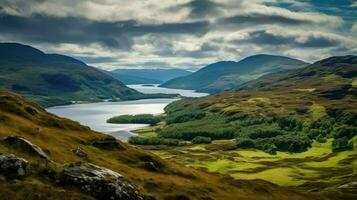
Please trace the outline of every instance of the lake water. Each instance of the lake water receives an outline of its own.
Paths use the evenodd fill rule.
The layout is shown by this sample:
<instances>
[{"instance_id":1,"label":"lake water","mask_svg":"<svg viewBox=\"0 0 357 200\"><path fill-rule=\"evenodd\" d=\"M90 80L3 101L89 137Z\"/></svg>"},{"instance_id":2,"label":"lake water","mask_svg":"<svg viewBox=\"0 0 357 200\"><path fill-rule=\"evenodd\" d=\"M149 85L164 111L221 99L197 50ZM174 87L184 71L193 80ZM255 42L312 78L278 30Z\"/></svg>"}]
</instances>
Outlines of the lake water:
<instances>
[{"instance_id":1,"label":"lake water","mask_svg":"<svg viewBox=\"0 0 357 200\"><path fill-rule=\"evenodd\" d=\"M92 129L101 132L110 134L122 140L126 141L131 136L136 135L129 131L145 127L149 125L141 124L114 124L106 123L106 120L114 116L129 114L160 114L164 112L164 107L177 99L146 99L144 100L127 101L117 102L106 102L82 104L76 104L64 106L59 106L48 108L47 111L62 117L68 118L79 122L83 125L89 126ZM134 85L129 85L129 87L133 88L143 93L155 93L180 94L187 97L198 97L208 95L204 93L197 93L193 91L187 90L170 89L157 87L157 85L152 86Z\"/></svg>"}]
</instances>

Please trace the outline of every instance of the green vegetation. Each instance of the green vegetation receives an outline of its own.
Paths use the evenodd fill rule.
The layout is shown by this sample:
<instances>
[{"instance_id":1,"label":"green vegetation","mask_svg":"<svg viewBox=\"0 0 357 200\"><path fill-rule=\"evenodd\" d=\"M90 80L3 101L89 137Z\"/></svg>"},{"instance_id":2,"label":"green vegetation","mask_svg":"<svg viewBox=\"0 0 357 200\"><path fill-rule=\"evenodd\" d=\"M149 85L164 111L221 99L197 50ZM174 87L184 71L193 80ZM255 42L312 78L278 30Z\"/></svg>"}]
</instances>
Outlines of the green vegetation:
<instances>
[{"instance_id":1,"label":"green vegetation","mask_svg":"<svg viewBox=\"0 0 357 200\"><path fill-rule=\"evenodd\" d=\"M111 118L107 120L108 123L125 124L146 124L155 125L160 122L160 116L155 116L151 114L139 114L137 115L126 115L116 116Z\"/></svg>"},{"instance_id":2,"label":"green vegetation","mask_svg":"<svg viewBox=\"0 0 357 200\"><path fill-rule=\"evenodd\" d=\"M212 142L212 139L209 137L196 136L196 137L192 139L192 144L208 144Z\"/></svg>"},{"instance_id":3,"label":"green vegetation","mask_svg":"<svg viewBox=\"0 0 357 200\"><path fill-rule=\"evenodd\" d=\"M141 145L162 145L173 146L177 146L180 144L180 140L174 139L169 139L153 137L149 138L143 137L130 137L128 141L130 144Z\"/></svg>"},{"instance_id":4,"label":"green vegetation","mask_svg":"<svg viewBox=\"0 0 357 200\"><path fill-rule=\"evenodd\" d=\"M257 199L285 199L290 198L301 199L314 199L309 195L303 195L266 182L248 181L239 182L200 170L187 167L166 161L155 155L141 149L121 142L110 136L93 131L73 121L52 115L36 104L28 102L17 95L1 92L0 97L0 139L12 135L16 135L24 138L39 146L50 156L51 162L47 162L25 152L0 143L0 153L10 153L27 160L31 166L31 174L27 177L17 180L8 180L0 174L0 191L2 199L94 199L72 185L65 186L56 182L53 178L59 175L62 170L71 163L88 162L107 168L119 173L132 182L139 188L139 192L144 195L146 200L154 197L159 200L164 199L215 199L220 200L240 198L244 200L247 196ZM88 155L81 158L72 151L78 147ZM256 194L256 190L263 191L268 191L269 196L266 198L267 192Z\"/></svg>"}]
</instances>

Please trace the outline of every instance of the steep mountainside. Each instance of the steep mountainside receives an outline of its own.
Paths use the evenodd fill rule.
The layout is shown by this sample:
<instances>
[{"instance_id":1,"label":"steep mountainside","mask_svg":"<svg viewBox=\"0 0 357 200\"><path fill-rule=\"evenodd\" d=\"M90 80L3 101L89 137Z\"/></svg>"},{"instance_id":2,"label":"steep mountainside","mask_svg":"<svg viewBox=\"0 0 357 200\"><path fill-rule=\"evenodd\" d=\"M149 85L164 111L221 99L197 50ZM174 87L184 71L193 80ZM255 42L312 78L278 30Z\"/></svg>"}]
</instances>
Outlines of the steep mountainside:
<instances>
[{"instance_id":1,"label":"steep mountainside","mask_svg":"<svg viewBox=\"0 0 357 200\"><path fill-rule=\"evenodd\" d=\"M15 43L0 43L0 90L12 91L20 93L33 100L45 106L64 104L70 103L72 101L97 101L102 99L117 98L125 98L132 95L136 95L141 93L126 87L124 84L108 75L92 67L88 66L84 63L68 56L53 54L46 54L39 50L29 46Z\"/></svg>"},{"instance_id":2,"label":"steep mountainside","mask_svg":"<svg viewBox=\"0 0 357 200\"><path fill-rule=\"evenodd\" d=\"M118 69L109 72L111 75L126 84L159 84L175 78L189 75L191 72L185 70L177 69Z\"/></svg>"},{"instance_id":3,"label":"steep mountainside","mask_svg":"<svg viewBox=\"0 0 357 200\"><path fill-rule=\"evenodd\" d=\"M252 199L312 199L308 196L299 194L263 181L239 181L189 168L166 161L141 149L123 143L110 136L92 131L88 128L70 120L58 117L47 112L36 104L25 101L22 97L11 93L0 92L0 193L2 199L91 199L108 199L109 192L120 197L115 199L139 199L137 195L143 196L147 199L167 200L184 199ZM133 186L138 193L133 193ZM132 198L127 198L128 194Z\"/></svg>"},{"instance_id":4,"label":"steep mountainside","mask_svg":"<svg viewBox=\"0 0 357 200\"><path fill-rule=\"evenodd\" d=\"M214 93L233 89L246 82L264 75L280 71L299 68L305 66L308 64L302 61L282 56L262 55L254 55L246 58L238 62L230 61L224 61L211 64L192 74L184 77L180 77L169 81L161 85L163 87L185 89L192 89L205 92Z\"/></svg>"}]
</instances>

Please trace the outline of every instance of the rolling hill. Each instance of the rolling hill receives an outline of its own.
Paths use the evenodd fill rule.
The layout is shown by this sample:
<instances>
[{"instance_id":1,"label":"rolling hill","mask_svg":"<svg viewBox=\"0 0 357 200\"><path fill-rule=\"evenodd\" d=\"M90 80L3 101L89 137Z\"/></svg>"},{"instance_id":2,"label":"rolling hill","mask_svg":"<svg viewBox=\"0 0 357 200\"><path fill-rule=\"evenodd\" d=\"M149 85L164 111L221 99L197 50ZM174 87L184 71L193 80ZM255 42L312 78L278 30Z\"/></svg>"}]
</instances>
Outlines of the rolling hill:
<instances>
[{"instance_id":1,"label":"rolling hill","mask_svg":"<svg viewBox=\"0 0 357 200\"><path fill-rule=\"evenodd\" d=\"M108 75L92 67L88 66L83 62L67 56L55 54L47 54L33 47L16 43L0 43L0 90L11 91L19 93L24 95L28 98L37 102L44 106L48 106L66 104L76 101L92 102L112 98L122 99L132 95L137 95L141 93L126 87L124 84Z\"/></svg>"},{"instance_id":2,"label":"rolling hill","mask_svg":"<svg viewBox=\"0 0 357 200\"><path fill-rule=\"evenodd\" d=\"M254 55L246 58L238 62L230 61L223 61L211 64L188 76L176 78L166 82L161 85L163 87L183 89L191 89L203 92L216 93L226 90L230 90L238 87L244 83L257 78L266 74L287 70L299 68L308 65L305 62L287 57L268 55Z\"/></svg>"},{"instance_id":3,"label":"rolling hill","mask_svg":"<svg viewBox=\"0 0 357 200\"><path fill-rule=\"evenodd\" d=\"M159 84L178 77L185 76L186 76L192 73L190 72L185 70L177 69L119 69L111 71L110 70L109 74L126 84Z\"/></svg>"},{"instance_id":4,"label":"rolling hill","mask_svg":"<svg viewBox=\"0 0 357 200\"><path fill-rule=\"evenodd\" d=\"M185 99L171 103L165 109L166 116L164 125L137 131L143 137L133 138L129 142L143 146L167 159L183 164L198 167L228 175L238 179L249 179L260 178L284 186L293 186L299 190L311 192L327 199L353 199L357 197L356 185L352 182L357 178L356 162L357 156L357 56L338 56L321 60L303 68L266 75L243 85L238 91L228 91L197 99ZM174 147L164 147L154 144L165 140L181 140L182 145Z\"/></svg>"},{"instance_id":5,"label":"rolling hill","mask_svg":"<svg viewBox=\"0 0 357 200\"><path fill-rule=\"evenodd\" d=\"M129 199L137 200L148 199L166 200L191 199L213 199L217 200L236 199L252 200L257 199L292 199L296 200L303 199L314 199L310 196L305 195L262 181L240 181L169 162L139 148L123 143L108 135L95 132L73 121L55 116L47 112L37 104L26 101L21 96L7 92L0 92L0 191L2 199L25 199L29 200L36 199Z\"/></svg>"}]
</instances>

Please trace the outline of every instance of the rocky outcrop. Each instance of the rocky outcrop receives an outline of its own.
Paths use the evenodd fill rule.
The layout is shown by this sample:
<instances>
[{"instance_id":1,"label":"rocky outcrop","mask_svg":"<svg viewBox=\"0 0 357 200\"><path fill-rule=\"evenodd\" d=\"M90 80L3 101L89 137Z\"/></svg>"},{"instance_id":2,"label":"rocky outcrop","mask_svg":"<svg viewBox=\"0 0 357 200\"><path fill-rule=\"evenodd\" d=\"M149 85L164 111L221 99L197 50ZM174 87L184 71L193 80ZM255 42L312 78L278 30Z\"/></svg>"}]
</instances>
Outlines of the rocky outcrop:
<instances>
[{"instance_id":1,"label":"rocky outcrop","mask_svg":"<svg viewBox=\"0 0 357 200\"><path fill-rule=\"evenodd\" d=\"M25 153L38 156L39 157L48 161L51 159L49 157L41 148L27 140L18 136L7 136L3 141L3 143L12 148L14 148L20 150Z\"/></svg>"},{"instance_id":2,"label":"rocky outcrop","mask_svg":"<svg viewBox=\"0 0 357 200\"><path fill-rule=\"evenodd\" d=\"M24 177L29 173L30 169L28 162L25 159L17 157L14 155L10 154L0 153L0 173L8 178L20 178Z\"/></svg>"},{"instance_id":3,"label":"rocky outcrop","mask_svg":"<svg viewBox=\"0 0 357 200\"><path fill-rule=\"evenodd\" d=\"M67 167L63 172L61 176L60 180L63 184L74 185L78 187L83 191L93 196L97 199L102 200L141 200L143 199L134 185L128 181L124 179L124 177L118 173L106 168L101 167L90 163L79 163L77 164L73 164Z\"/></svg>"},{"instance_id":4,"label":"rocky outcrop","mask_svg":"<svg viewBox=\"0 0 357 200\"><path fill-rule=\"evenodd\" d=\"M72 150L73 153L79 157L84 158L85 158L89 155L85 152L84 151L84 150L79 147L77 147L77 148Z\"/></svg>"}]
</instances>

